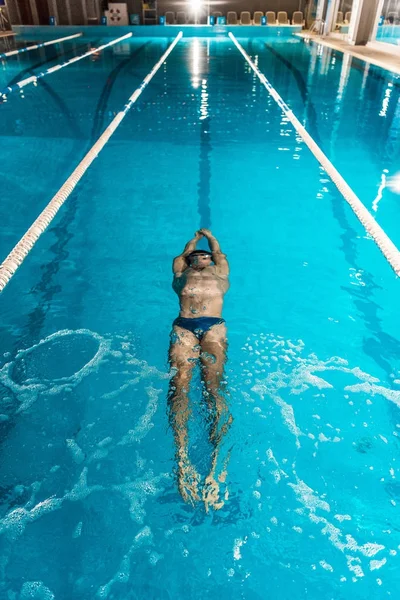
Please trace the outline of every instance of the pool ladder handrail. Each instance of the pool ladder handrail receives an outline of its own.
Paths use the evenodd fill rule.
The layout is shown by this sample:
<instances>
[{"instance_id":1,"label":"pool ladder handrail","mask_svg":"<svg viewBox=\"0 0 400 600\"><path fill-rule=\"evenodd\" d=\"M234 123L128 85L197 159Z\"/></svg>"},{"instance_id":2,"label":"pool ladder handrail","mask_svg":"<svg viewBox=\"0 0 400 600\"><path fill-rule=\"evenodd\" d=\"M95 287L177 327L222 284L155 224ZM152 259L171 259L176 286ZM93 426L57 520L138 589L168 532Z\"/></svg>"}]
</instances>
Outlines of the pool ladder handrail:
<instances>
[{"instance_id":1,"label":"pool ladder handrail","mask_svg":"<svg viewBox=\"0 0 400 600\"><path fill-rule=\"evenodd\" d=\"M323 30L325 23L323 19L316 19L311 25L309 31L310 33L314 33L314 32L320 35Z\"/></svg>"}]
</instances>

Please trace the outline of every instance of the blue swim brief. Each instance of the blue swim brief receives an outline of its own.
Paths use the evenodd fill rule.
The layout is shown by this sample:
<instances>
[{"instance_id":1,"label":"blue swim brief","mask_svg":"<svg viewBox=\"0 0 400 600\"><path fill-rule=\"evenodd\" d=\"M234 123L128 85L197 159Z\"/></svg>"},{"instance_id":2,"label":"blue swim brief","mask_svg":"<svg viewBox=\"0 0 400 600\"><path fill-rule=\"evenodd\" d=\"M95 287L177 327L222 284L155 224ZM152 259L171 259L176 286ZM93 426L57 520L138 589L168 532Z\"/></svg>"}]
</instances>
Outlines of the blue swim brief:
<instances>
[{"instance_id":1,"label":"blue swim brief","mask_svg":"<svg viewBox=\"0 0 400 600\"><path fill-rule=\"evenodd\" d=\"M172 324L183 328L193 333L200 341L206 332L207 332L215 325L222 324L226 322L223 318L215 317L204 317L190 318L178 317Z\"/></svg>"}]
</instances>

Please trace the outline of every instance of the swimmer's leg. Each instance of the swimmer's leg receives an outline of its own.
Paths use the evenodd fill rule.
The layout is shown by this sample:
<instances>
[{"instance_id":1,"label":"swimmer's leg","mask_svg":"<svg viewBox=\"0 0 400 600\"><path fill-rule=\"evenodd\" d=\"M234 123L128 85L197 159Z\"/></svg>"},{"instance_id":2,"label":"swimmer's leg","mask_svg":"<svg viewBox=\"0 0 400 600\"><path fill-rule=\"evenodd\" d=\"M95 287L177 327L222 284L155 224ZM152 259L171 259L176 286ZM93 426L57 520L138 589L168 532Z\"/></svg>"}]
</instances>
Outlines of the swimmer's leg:
<instances>
[{"instance_id":1,"label":"swimmer's leg","mask_svg":"<svg viewBox=\"0 0 400 600\"><path fill-rule=\"evenodd\" d=\"M220 509L224 503L220 496L219 483L225 482L227 474L227 465L229 458L229 452L224 462L220 474L216 474L218 458L222 441L228 431L233 420L228 407L224 378L224 370L226 361L227 343L227 333L225 323L214 326L203 335L201 342L201 359L203 383L209 406L211 406L210 440L214 447L211 470L205 481L205 486L203 492L203 498L207 512L210 505L216 510Z\"/></svg>"},{"instance_id":2,"label":"swimmer's leg","mask_svg":"<svg viewBox=\"0 0 400 600\"><path fill-rule=\"evenodd\" d=\"M188 420L190 415L188 394L194 365L199 357L200 351L198 340L194 334L184 328L174 325L171 337L171 342L169 350L169 362L171 367L175 372L171 380L168 396L169 420L173 430L176 448L176 458L178 470L178 487L184 501L193 503L200 499L198 493L198 485L199 477L188 456Z\"/></svg>"}]
</instances>

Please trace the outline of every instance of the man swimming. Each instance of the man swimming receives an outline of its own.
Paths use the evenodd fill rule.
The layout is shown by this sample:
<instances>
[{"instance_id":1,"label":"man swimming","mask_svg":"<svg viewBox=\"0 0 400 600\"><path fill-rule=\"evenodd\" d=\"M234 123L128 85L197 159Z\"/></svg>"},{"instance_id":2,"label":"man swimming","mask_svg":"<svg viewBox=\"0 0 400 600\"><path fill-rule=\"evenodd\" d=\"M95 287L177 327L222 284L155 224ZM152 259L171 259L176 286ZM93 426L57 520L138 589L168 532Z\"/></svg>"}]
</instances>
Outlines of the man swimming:
<instances>
[{"instance_id":1,"label":"man swimming","mask_svg":"<svg viewBox=\"0 0 400 600\"><path fill-rule=\"evenodd\" d=\"M174 372L169 392L170 421L173 429L176 447L176 456L178 467L178 486L183 499L192 503L196 500L200 500L198 488L199 476L189 459L188 449L189 389L194 365L200 360L204 396L211 414L210 431L210 440L214 448L210 473L206 478L202 496L207 510L210 505L219 510L224 503L219 496L219 484L226 479L226 469L216 476L219 446L232 421L223 391L223 379L227 345L225 321L222 317L223 298L229 287L229 267L226 255L222 253L219 243L208 229L200 229L186 245L183 252L173 260L173 288L179 297L180 307L179 317L174 321L169 352L169 362ZM196 250L196 243L205 236L211 251Z\"/></svg>"}]
</instances>

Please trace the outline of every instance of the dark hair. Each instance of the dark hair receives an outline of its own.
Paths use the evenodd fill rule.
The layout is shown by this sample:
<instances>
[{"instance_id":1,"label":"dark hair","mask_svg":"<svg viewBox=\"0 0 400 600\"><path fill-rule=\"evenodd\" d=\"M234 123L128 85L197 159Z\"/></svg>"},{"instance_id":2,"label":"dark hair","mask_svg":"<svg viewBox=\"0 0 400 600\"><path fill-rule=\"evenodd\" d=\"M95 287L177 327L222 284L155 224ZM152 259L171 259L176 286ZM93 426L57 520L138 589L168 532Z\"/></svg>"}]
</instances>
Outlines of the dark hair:
<instances>
[{"instance_id":1,"label":"dark hair","mask_svg":"<svg viewBox=\"0 0 400 600\"><path fill-rule=\"evenodd\" d=\"M198 250L200 249L192 251L186 258L186 261L189 266L190 262L190 258L197 255L202 255L206 254L212 257L212 252L211 252L207 250Z\"/></svg>"},{"instance_id":2,"label":"dark hair","mask_svg":"<svg viewBox=\"0 0 400 600\"><path fill-rule=\"evenodd\" d=\"M203 254L207 254L211 256L212 256L212 252L211 252L207 250L199 250L199 249L191 252L188 256L188 258L195 255Z\"/></svg>"}]
</instances>

